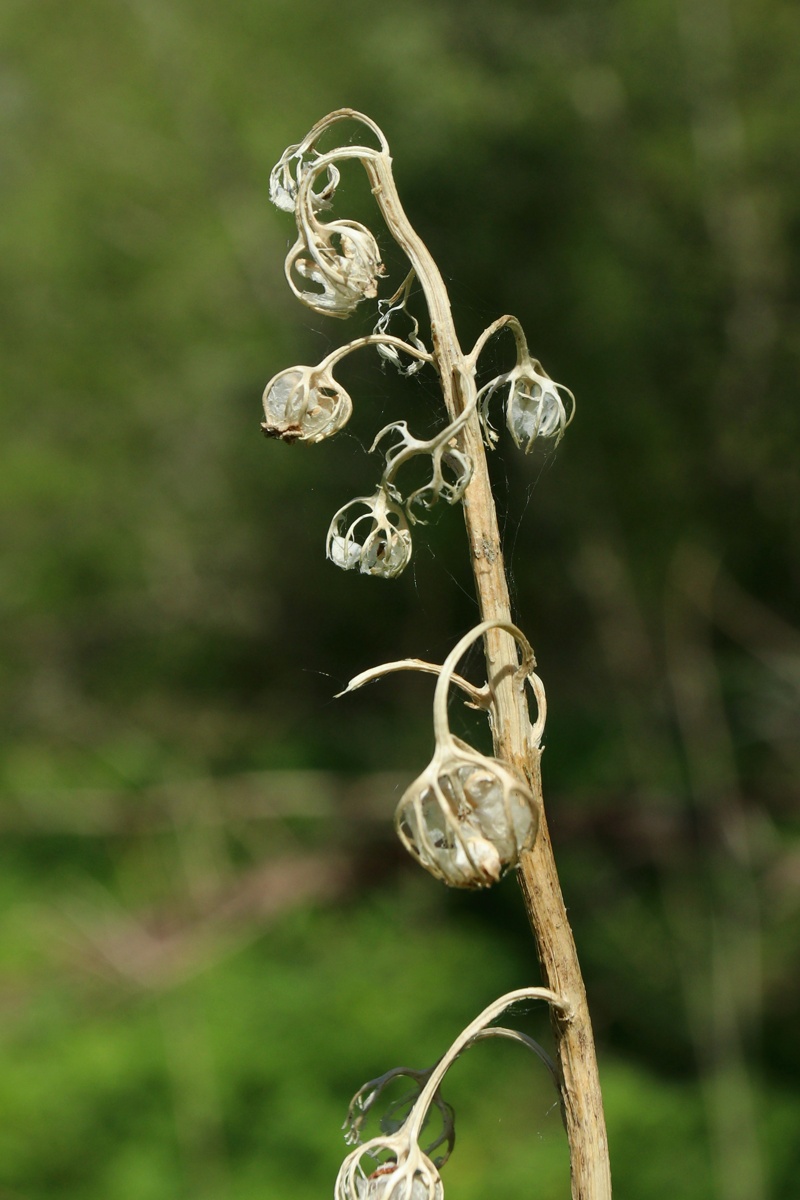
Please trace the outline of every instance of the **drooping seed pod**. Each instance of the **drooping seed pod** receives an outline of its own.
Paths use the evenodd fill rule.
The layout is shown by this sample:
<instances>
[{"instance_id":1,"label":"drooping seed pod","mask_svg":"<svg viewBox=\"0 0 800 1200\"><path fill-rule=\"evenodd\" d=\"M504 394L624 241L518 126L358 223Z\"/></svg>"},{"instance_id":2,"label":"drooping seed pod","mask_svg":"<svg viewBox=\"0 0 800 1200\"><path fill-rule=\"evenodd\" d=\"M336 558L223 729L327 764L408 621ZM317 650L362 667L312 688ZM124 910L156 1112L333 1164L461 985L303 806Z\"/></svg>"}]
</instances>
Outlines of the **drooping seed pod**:
<instances>
[{"instance_id":1,"label":"drooping seed pod","mask_svg":"<svg viewBox=\"0 0 800 1200\"><path fill-rule=\"evenodd\" d=\"M406 1140L401 1131L397 1135L373 1139L349 1154L342 1164L335 1185L335 1200L443 1200L444 1194L441 1178L438 1169L413 1140ZM365 1164L365 1158L372 1161Z\"/></svg>"},{"instance_id":2,"label":"drooping seed pod","mask_svg":"<svg viewBox=\"0 0 800 1200\"><path fill-rule=\"evenodd\" d=\"M431 763L403 794L395 814L395 829L406 848L430 873L451 886L473 888L492 886L509 869L518 866L520 855L533 846L540 824L540 804L524 777L509 764L477 752L450 732L447 716L447 691L459 658L478 636L495 627L513 635L524 651L519 676L522 687L527 678L534 691L539 709L536 725L531 730L529 753L532 759L540 754L539 745L544 725L545 707L543 687L533 671L535 661L529 643L515 626L502 622L484 622L460 641L446 661L439 676L434 701L434 729L437 746Z\"/></svg>"},{"instance_id":3,"label":"drooping seed pod","mask_svg":"<svg viewBox=\"0 0 800 1200\"><path fill-rule=\"evenodd\" d=\"M298 441L316 443L339 432L347 423L353 411L351 398L344 388L336 382L327 369L299 366L280 371L266 386L263 397L265 419L261 426L265 436L277 438L290 443Z\"/></svg>"},{"instance_id":4,"label":"drooping seed pod","mask_svg":"<svg viewBox=\"0 0 800 1200\"><path fill-rule=\"evenodd\" d=\"M328 531L326 549L328 558L343 570L357 570L364 574L390 579L400 575L410 560L412 548L411 536L404 512L400 506L384 487L380 486L372 497L358 497L344 506L334 515Z\"/></svg>"},{"instance_id":5,"label":"drooping seed pod","mask_svg":"<svg viewBox=\"0 0 800 1200\"><path fill-rule=\"evenodd\" d=\"M517 363L513 369L498 376L482 387L478 395L478 408L487 443L491 448L497 441L497 434L490 423L489 408L495 395L506 391L505 409L506 423L516 445L528 454L538 438L553 439L557 445L574 416L575 398L570 390L550 378L536 359L532 359L525 348L520 351Z\"/></svg>"},{"instance_id":6,"label":"drooping seed pod","mask_svg":"<svg viewBox=\"0 0 800 1200\"><path fill-rule=\"evenodd\" d=\"M355 221L341 220L324 224L316 221L308 214L300 236L288 254L285 265L286 278L295 296L308 307L317 312L341 318L349 317L362 300L377 296L377 282L384 270L376 240L366 227ZM297 284L294 278L295 270L302 279L319 286L320 290L307 290ZM306 189L301 187L300 196L306 195Z\"/></svg>"},{"instance_id":7,"label":"drooping seed pod","mask_svg":"<svg viewBox=\"0 0 800 1200\"><path fill-rule=\"evenodd\" d=\"M380 1129L387 1134L394 1134L406 1128L436 1067L423 1070L404 1067L394 1068L363 1085L352 1098L343 1127L346 1144L355 1146L361 1144L361 1133L365 1122L375 1111L380 1110ZM441 1126L435 1139L424 1148L424 1153L433 1160L439 1171L448 1160L455 1144L455 1115L451 1106L445 1101L438 1087L432 1092L428 1090L425 1113L420 1127L423 1131L427 1126L427 1112L432 1107L436 1108ZM399 1095L395 1086L400 1079L410 1080L410 1089ZM438 1151L434 1160L434 1151Z\"/></svg>"},{"instance_id":8,"label":"drooping seed pod","mask_svg":"<svg viewBox=\"0 0 800 1200\"><path fill-rule=\"evenodd\" d=\"M509 430L516 445L528 454L536 438L553 438L557 445L572 417L574 410L574 396L570 390L552 381L536 359L530 361L513 372L506 408L506 419Z\"/></svg>"},{"instance_id":9,"label":"drooping seed pod","mask_svg":"<svg viewBox=\"0 0 800 1200\"><path fill-rule=\"evenodd\" d=\"M440 746L428 768L404 793L396 810L395 825L400 839L413 856L432 874L451 886L470 888L488 887L497 882L508 869L518 864L521 853L533 846L539 826L539 809L525 780L500 760L483 756L453 736L445 753Z\"/></svg>"}]
</instances>

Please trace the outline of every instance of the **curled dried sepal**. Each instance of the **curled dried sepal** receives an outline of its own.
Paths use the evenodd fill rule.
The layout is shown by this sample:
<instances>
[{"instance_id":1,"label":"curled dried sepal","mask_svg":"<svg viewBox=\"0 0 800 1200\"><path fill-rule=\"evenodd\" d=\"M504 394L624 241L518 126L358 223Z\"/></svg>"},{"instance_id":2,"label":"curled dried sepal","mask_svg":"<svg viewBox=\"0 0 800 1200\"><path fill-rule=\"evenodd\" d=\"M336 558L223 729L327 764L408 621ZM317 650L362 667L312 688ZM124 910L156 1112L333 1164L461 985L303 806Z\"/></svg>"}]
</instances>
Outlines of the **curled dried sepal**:
<instances>
[{"instance_id":1,"label":"curled dried sepal","mask_svg":"<svg viewBox=\"0 0 800 1200\"><path fill-rule=\"evenodd\" d=\"M387 489L380 485L372 497L358 497L341 508L334 516L327 534L327 557L343 570L358 570L362 573L385 578L394 578L402 572L410 560L412 547L411 536L404 512Z\"/></svg>"},{"instance_id":2,"label":"curled dried sepal","mask_svg":"<svg viewBox=\"0 0 800 1200\"><path fill-rule=\"evenodd\" d=\"M400 1134L393 1137L375 1138L353 1151L342 1163L335 1185L335 1200L443 1200L443 1186L437 1167L420 1149L416 1142ZM364 1158L380 1165L371 1170L367 1169L371 1164L364 1164Z\"/></svg>"},{"instance_id":3,"label":"curled dried sepal","mask_svg":"<svg viewBox=\"0 0 800 1200\"><path fill-rule=\"evenodd\" d=\"M334 380L329 370L322 367L297 366L280 371L267 385L263 395L264 421L261 427L266 437L274 437L290 443L297 441L316 443L339 432L347 423L353 411L351 398L344 388Z\"/></svg>"},{"instance_id":4,"label":"curled dried sepal","mask_svg":"<svg viewBox=\"0 0 800 1200\"><path fill-rule=\"evenodd\" d=\"M434 727L436 747L431 763L402 796L395 814L395 828L406 849L433 875L451 886L471 888L490 887L509 869L518 865L520 855L534 844L540 821L540 806L526 780L510 764L480 754L450 733L447 715L447 694L455 668L462 654L475 639L491 629L501 629L513 636L524 653L518 676L522 688L528 680L536 696L538 711L536 724L530 729L529 754L533 760L538 754L546 713L543 686L534 671L535 659L531 647L519 630L508 622L492 621L481 624L459 641L441 669L434 698Z\"/></svg>"},{"instance_id":5,"label":"curled dried sepal","mask_svg":"<svg viewBox=\"0 0 800 1200\"><path fill-rule=\"evenodd\" d=\"M456 738L452 738L448 752L438 750L426 771L406 790L396 810L395 825L398 835L406 848L433 876L454 887L479 888L491 886L510 868L518 864L521 853L533 846L539 826L539 808L526 781L508 765L496 759L483 756Z\"/></svg>"},{"instance_id":6,"label":"curled dried sepal","mask_svg":"<svg viewBox=\"0 0 800 1200\"><path fill-rule=\"evenodd\" d=\"M295 296L308 307L317 312L341 318L347 318L363 299L376 297L378 280L384 270L376 240L369 230L358 222L342 220L323 224L307 225L287 256L285 267L286 278ZM319 290L306 290L294 280L294 271L304 280L319 286Z\"/></svg>"}]
</instances>

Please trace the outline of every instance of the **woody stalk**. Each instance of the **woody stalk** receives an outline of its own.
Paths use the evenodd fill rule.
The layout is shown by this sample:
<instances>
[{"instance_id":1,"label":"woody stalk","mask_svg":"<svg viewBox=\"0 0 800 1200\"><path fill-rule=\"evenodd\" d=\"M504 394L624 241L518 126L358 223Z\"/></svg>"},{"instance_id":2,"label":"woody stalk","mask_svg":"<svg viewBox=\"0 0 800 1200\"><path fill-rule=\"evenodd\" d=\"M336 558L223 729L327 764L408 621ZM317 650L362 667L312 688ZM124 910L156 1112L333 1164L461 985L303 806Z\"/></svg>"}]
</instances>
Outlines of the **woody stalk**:
<instances>
[{"instance_id":1,"label":"woody stalk","mask_svg":"<svg viewBox=\"0 0 800 1200\"><path fill-rule=\"evenodd\" d=\"M398 670L422 670L438 675L434 705L435 752L432 761L401 799L395 821L399 836L413 856L436 877L456 887L487 887L509 869L516 869L537 949L556 1048L556 1076L570 1151L573 1200L608 1200L611 1190L604 1116L590 1017L576 949L564 906L543 805L540 763L545 714L544 692L528 640L513 623L496 511L485 455L498 441L491 410L501 405L514 444L527 453L538 438L558 443L574 413L573 394L551 379L530 352L517 319L504 315L486 329L468 353L459 344L445 283L428 249L411 226L398 198L387 140L370 118L343 108L318 121L301 143L288 147L271 175L272 202L295 216L298 236L286 259L286 280L299 301L318 312L345 319L364 301L375 301L378 316L372 333L336 350L315 367L295 367L278 373L265 387L263 432L286 442L317 443L341 430L352 413L352 399L334 377L335 365L352 352L375 351L404 376L428 369L438 377L447 421L432 439L416 439L404 421L394 421L378 432L372 448L383 453L384 467L374 494L353 499L335 514L327 535L327 556L336 566L382 578L396 578L410 562L416 532L440 499L463 510L482 622L458 643L442 668L413 658L375 668L352 680L347 691ZM359 222L321 217L332 206L342 165L354 161L363 167L388 231L407 258L411 270L403 284L387 299L377 298L384 272L375 236ZM441 1183L402 1173L391 1160L370 1177L359 1175L347 1196L402 1200L441 1196ZM449 733L446 698L451 684L463 690L472 706L484 709L491 726L495 756L488 759ZM489 340L505 334L512 337L516 360L509 370L478 386L479 360ZM461 655L476 638L483 637L487 683L480 689L455 673ZM419 457L430 460L430 481L407 495L402 488L403 466ZM340 124L358 124L371 145L344 144L321 150L327 135ZM428 312L422 335L411 308L420 295Z\"/></svg>"}]
</instances>

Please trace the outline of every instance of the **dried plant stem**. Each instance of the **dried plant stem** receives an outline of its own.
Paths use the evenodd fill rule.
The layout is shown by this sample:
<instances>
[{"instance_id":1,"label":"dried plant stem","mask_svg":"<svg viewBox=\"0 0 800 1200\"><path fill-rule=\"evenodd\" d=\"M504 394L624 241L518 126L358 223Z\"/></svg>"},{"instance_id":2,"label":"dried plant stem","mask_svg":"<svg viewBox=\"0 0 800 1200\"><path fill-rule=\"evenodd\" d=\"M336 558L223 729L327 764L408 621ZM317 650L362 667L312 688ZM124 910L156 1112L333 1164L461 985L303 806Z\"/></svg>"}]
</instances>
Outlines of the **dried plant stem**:
<instances>
[{"instance_id":1,"label":"dried plant stem","mask_svg":"<svg viewBox=\"0 0 800 1200\"><path fill-rule=\"evenodd\" d=\"M536 943L544 984L568 1002L569 1017L552 1012L565 1120L570 1149L573 1200L608 1200L612 1193L603 1107L591 1023L574 939L568 922L545 818L533 849L523 855L519 870L520 883ZM475 402L474 358L462 352L454 327L447 290L434 260L406 217L397 195L388 154L377 154L363 162L389 230L412 263L429 307L434 355L450 420L473 406L463 431L463 447L473 463L473 475L462 501L482 619L511 623L511 612L497 517ZM531 754L531 729L526 699L514 682L519 666L515 640L503 630L492 629L484 636L488 675L494 699L493 737L496 755L521 770L540 799L542 788L537 755Z\"/></svg>"}]
</instances>

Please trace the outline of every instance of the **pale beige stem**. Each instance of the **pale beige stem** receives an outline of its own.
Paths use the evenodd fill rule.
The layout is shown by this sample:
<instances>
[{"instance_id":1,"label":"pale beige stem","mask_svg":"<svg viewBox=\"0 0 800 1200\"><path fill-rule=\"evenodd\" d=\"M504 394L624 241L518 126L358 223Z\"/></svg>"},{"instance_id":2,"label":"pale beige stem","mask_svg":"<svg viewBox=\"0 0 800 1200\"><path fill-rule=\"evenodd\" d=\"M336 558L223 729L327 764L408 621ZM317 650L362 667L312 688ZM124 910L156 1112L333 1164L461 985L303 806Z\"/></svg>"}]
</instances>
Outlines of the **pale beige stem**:
<instances>
[{"instance_id":1,"label":"pale beige stem","mask_svg":"<svg viewBox=\"0 0 800 1200\"><path fill-rule=\"evenodd\" d=\"M573 1200L608 1200L612 1193L603 1107L591 1023L574 940L564 905L545 817L535 847L522 858L519 878L534 936L545 985L568 1002L570 1017L552 1013L570 1155ZM410 224L399 201L388 155L380 154L364 162L377 202L393 236L408 256L423 289L430 313L433 348L447 408L451 421L474 400L475 378L457 339L445 284L428 250ZM463 504L482 619L510 623L511 613L498 524L478 415L473 411L463 429L464 449L475 467ZM537 755L530 754L530 725L526 699L514 682L519 667L515 641L508 633L492 628L485 637L488 678L493 689L495 754L523 771L538 797L542 797Z\"/></svg>"}]
</instances>

